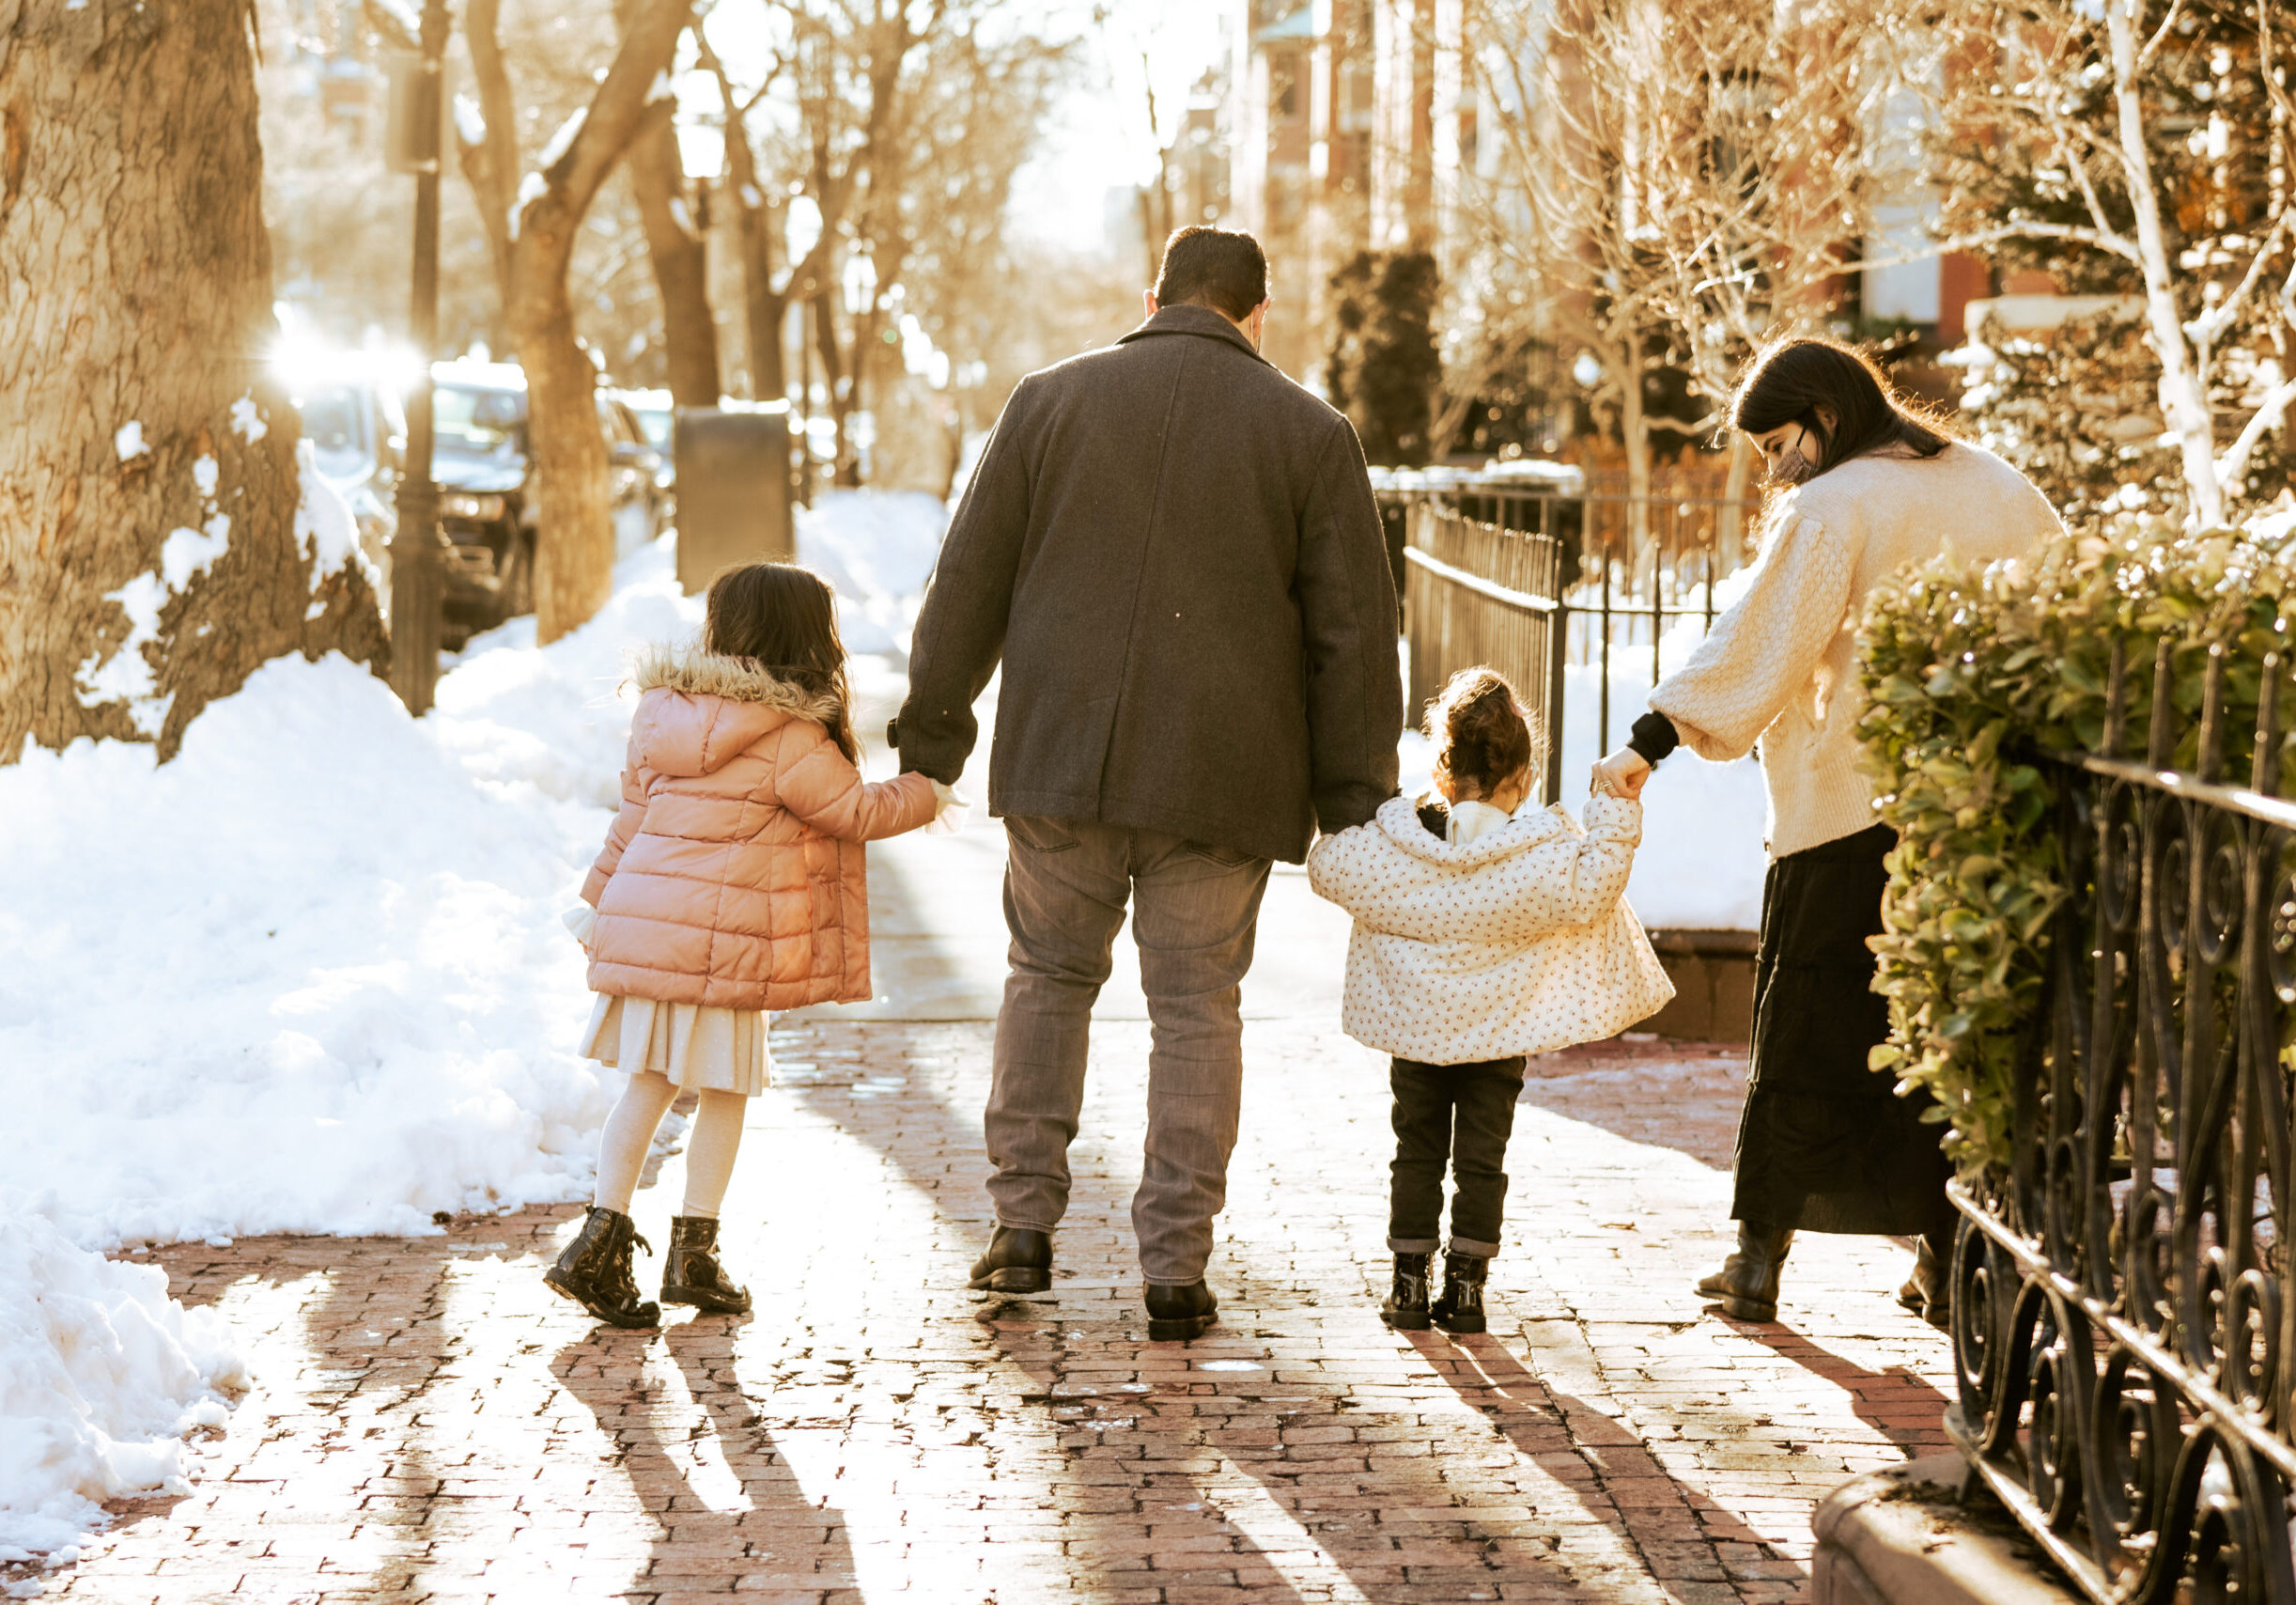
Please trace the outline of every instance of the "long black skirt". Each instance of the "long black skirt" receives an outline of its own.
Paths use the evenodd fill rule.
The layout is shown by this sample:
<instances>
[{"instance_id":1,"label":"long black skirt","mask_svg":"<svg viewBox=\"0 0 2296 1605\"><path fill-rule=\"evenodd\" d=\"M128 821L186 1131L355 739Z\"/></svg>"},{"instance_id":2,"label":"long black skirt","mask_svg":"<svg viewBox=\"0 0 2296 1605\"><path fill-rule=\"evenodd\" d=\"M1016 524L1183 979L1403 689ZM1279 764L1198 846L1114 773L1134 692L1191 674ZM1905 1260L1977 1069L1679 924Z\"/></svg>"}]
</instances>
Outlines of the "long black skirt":
<instances>
[{"instance_id":1,"label":"long black skirt","mask_svg":"<svg viewBox=\"0 0 2296 1605\"><path fill-rule=\"evenodd\" d=\"M1878 963L1866 940L1880 933L1885 855L1897 839L1888 826L1878 827L1774 861L1767 873L1758 952L1753 1036L1747 1096L1736 1144L1733 1219L1821 1233L1916 1235L1950 1224L1953 1213L1943 1191L1951 1168L1940 1146L1944 1127L1920 1121L1933 1099L1897 1097L1894 1077L1869 1069L1869 1052L1887 1036L1886 1002L1869 989Z\"/></svg>"}]
</instances>

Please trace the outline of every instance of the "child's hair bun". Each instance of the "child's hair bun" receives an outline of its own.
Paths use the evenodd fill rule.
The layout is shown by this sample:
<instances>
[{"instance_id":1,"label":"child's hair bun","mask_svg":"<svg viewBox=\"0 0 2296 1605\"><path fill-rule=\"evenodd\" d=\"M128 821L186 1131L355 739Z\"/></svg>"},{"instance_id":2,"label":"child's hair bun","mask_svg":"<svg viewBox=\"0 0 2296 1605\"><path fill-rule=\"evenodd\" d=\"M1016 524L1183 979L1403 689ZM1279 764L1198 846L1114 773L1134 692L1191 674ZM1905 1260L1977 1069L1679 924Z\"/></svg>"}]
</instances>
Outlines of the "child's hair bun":
<instances>
[{"instance_id":1,"label":"child's hair bun","mask_svg":"<svg viewBox=\"0 0 2296 1605\"><path fill-rule=\"evenodd\" d=\"M1426 708L1423 728L1436 749L1434 771L1438 781L1448 780L1454 793L1471 787L1475 794L1487 796L1528 766L1533 743L1530 717L1510 682L1494 669L1480 665L1456 672Z\"/></svg>"}]
</instances>

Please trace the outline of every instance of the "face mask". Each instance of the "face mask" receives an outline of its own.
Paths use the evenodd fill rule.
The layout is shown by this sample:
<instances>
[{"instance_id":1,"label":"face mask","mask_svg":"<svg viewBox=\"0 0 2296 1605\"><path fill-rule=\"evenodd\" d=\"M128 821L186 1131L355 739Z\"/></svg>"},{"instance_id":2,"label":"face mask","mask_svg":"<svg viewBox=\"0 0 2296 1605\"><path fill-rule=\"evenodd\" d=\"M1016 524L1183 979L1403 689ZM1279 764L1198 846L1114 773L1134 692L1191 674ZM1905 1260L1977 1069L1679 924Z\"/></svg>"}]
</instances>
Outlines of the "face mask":
<instances>
[{"instance_id":1,"label":"face mask","mask_svg":"<svg viewBox=\"0 0 2296 1605\"><path fill-rule=\"evenodd\" d=\"M1817 470L1803 457L1798 447L1777 460L1769 475L1772 484L1788 487L1799 486L1813 476Z\"/></svg>"}]
</instances>

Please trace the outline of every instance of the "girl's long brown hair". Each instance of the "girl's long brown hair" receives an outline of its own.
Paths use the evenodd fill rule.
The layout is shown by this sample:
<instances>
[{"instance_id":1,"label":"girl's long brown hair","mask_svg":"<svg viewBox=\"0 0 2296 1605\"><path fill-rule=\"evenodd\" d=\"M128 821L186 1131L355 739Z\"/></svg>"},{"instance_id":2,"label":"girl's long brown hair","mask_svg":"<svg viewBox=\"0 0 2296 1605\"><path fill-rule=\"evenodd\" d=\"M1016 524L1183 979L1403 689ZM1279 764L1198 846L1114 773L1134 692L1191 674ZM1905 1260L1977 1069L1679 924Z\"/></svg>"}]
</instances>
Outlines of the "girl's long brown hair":
<instances>
[{"instance_id":1,"label":"girl's long brown hair","mask_svg":"<svg viewBox=\"0 0 2296 1605\"><path fill-rule=\"evenodd\" d=\"M730 568L716 575L706 595L703 648L711 653L750 661L777 678L814 693L833 695L837 709L826 729L849 762L860 763L861 749L850 721L851 699L845 653L837 626L833 589L822 577L798 565L766 562Z\"/></svg>"}]
</instances>

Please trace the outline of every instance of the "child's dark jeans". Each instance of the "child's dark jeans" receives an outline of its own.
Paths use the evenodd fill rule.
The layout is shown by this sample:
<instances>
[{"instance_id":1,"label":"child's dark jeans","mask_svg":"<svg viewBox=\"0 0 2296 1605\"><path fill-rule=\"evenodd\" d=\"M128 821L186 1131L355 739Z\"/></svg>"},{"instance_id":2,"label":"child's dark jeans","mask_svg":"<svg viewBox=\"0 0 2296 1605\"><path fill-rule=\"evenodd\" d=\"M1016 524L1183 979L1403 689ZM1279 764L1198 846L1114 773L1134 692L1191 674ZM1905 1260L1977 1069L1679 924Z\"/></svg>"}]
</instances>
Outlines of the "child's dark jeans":
<instances>
[{"instance_id":1,"label":"child's dark jeans","mask_svg":"<svg viewBox=\"0 0 2296 1605\"><path fill-rule=\"evenodd\" d=\"M1450 1249L1453 1253L1488 1257L1497 1254L1508 1180L1502 1166L1527 1065L1524 1057L1437 1067L1397 1058L1392 1062L1393 1125L1398 1146L1391 1169L1390 1252L1435 1253L1440 1246L1444 1172L1450 1167L1455 1178Z\"/></svg>"}]
</instances>

